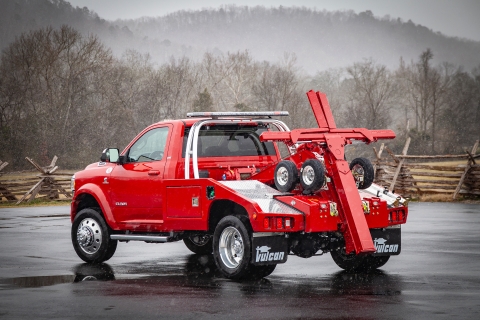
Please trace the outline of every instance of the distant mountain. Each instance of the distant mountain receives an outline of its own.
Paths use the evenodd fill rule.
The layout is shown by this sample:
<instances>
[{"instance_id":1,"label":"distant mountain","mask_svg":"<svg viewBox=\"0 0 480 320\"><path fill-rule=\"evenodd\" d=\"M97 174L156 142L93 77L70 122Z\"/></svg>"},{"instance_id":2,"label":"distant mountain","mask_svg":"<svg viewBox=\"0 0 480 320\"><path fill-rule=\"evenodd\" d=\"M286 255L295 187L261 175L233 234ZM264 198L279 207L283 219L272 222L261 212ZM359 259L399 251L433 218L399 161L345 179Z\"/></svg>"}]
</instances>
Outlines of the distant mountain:
<instances>
[{"instance_id":1,"label":"distant mountain","mask_svg":"<svg viewBox=\"0 0 480 320\"><path fill-rule=\"evenodd\" d=\"M352 11L338 12L316 11L308 8L288 7L273 8L225 6L218 9L209 9L198 11L180 11L162 17L127 20L105 21L86 8L73 8L68 2L61 0L0 0L0 49L4 48L22 32L49 25L56 27L66 23L84 33L94 33L118 55L130 48L149 53L155 62L163 63L172 56L186 56L193 59L200 59L205 51L216 53L248 50L256 60L279 61L285 52L295 53L298 59L298 65L310 74L329 68L346 66L366 58L371 58L393 69L397 67L401 56L407 61L414 60L428 47L434 52L434 63L449 62L469 70L480 65L480 42L448 37L410 21L404 22L399 19L377 18L369 11L357 14Z\"/></svg>"}]
</instances>

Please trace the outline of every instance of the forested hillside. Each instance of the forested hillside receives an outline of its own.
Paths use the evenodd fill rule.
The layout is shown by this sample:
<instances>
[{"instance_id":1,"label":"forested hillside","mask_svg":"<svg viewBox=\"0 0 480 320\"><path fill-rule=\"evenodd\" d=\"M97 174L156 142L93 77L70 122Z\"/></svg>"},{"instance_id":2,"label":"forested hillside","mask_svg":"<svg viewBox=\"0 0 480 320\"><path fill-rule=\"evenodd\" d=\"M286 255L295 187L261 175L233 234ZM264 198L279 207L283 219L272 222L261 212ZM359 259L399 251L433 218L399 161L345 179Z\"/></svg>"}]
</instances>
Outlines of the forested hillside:
<instances>
[{"instance_id":1,"label":"forested hillside","mask_svg":"<svg viewBox=\"0 0 480 320\"><path fill-rule=\"evenodd\" d=\"M477 42L446 37L427 28L413 23L387 17L377 18L369 11L357 14L352 11L346 12L335 12L317 11L306 8L286 8L242 7L228 6L218 10L182 11L171 14L164 17L139 19L127 21L114 21L120 26L126 26L135 34L149 39L184 44L184 53L191 54L194 48L196 52L206 50L234 51L248 49L257 59L271 61L280 58L284 52L291 52L297 55L300 65L309 73L336 67L343 67L355 61L371 57L391 68L398 67L399 57L403 57L407 61L414 60L420 51L429 48L436 52L434 63L446 61L471 69L480 62L480 42Z\"/></svg>"},{"instance_id":2,"label":"forested hillside","mask_svg":"<svg viewBox=\"0 0 480 320\"><path fill-rule=\"evenodd\" d=\"M303 9L232 8L227 11L180 12L163 18L109 23L86 9L74 9L65 1L35 1L19 0L9 2L11 10L24 10L18 18L26 24L7 45L3 43L13 32L14 18L0 19L3 50L0 59L0 160L10 162L9 170L29 168L23 159L27 155L46 165L57 154L61 167L77 169L97 160L104 147L124 147L138 132L151 123L167 118L184 118L187 111L218 110L285 110L291 112L287 124L292 128L316 126L304 92L312 89L326 92L338 126L394 129L399 138L388 145L398 153L408 135L412 139L409 154L460 153L480 138L480 55L476 57L475 67L452 62L458 55L445 58L435 46L419 48L408 60L398 54L388 53L397 60L391 67L383 59L384 55L356 56L352 51L350 60L345 58L341 67L319 71L301 68L309 58L302 55L300 43L319 46L310 56L320 56L332 49L312 33L307 41L298 41L293 50L283 50L278 35L266 38L252 49L244 48L232 38L230 45L239 50L203 47L207 51L197 50L202 44L198 39L196 49L174 45L173 40L185 41L189 30L200 30L202 14L206 26L217 25L221 33L227 35L225 21L230 21L230 29L247 37L249 33L242 33L244 28L254 28L255 23L249 17L248 12L267 14L286 12L304 17L305 12L310 12L310 26L320 16L330 16L331 25L350 20L365 20L391 27L394 22L350 13L321 13ZM440 40L456 44L458 48L476 48L477 43L448 38L423 30ZM155 44L150 50L140 46L134 50L125 45L127 37ZM265 58L260 51L268 49L269 42L277 44L275 57ZM209 33L209 28L197 33L219 44L224 40ZM141 38L143 34L151 33L161 38L162 33L173 35L159 42L150 38ZM31 4L39 14L38 19L28 8ZM175 52L156 50L164 45ZM245 13L243 29L237 24ZM409 25L397 22L399 31ZM251 32L250 40L257 39L258 33ZM164 62L153 57L164 54ZM284 33L285 41L295 36ZM345 44L351 38L344 34ZM290 19L288 15L277 21ZM370 42L378 42L373 35Z\"/></svg>"},{"instance_id":3,"label":"forested hillside","mask_svg":"<svg viewBox=\"0 0 480 320\"><path fill-rule=\"evenodd\" d=\"M181 11L160 17L148 17L132 20L105 21L87 8L74 8L65 0L0 0L0 49L4 49L17 36L23 32L49 26L56 28L66 23L84 35L94 34L118 56L128 49L134 49L142 53L149 53L153 61L159 64L167 62L172 55L178 58L184 56L199 61L205 52L223 53L249 50L256 59L277 62L286 52L295 54L298 58L298 65L311 75L318 71L345 66L365 58L372 58L390 68L398 68L400 56L407 62L415 60L419 53L429 47L435 53L433 64L448 62L457 65L461 65L470 70L480 63L480 43L463 39L447 37L410 21L406 22L388 17L376 17L369 11L358 14L351 12L334 12L318 11L307 8L279 8L225 6L221 8L198 11Z\"/></svg>"}]
</instances>

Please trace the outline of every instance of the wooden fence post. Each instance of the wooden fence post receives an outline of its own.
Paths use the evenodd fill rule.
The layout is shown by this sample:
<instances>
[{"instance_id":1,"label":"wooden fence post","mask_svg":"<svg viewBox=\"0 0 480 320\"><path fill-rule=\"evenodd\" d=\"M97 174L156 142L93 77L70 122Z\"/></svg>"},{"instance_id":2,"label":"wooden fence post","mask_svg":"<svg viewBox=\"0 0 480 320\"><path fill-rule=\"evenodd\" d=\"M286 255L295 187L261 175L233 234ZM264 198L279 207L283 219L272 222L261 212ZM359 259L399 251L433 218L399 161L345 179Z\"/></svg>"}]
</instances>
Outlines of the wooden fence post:
<instances>
[{"instance_id":1,"label":"wooden fence post","mask_svg":"<svg viewBox=\"0 0 480 320\"><path fill-rule=\"evenodd\" d=\"M382 143L378 152L377 151L375 147L373 147L374 152L376 157L376 160L374 164L374 172L376 175L377 169L377 163L380 164L381 160L381 156L385 145L386 144Z\"/></svg>"},{"instance_id":2,"label":"wooden fence post","mask_svg":"<svg viewBox=\"0 0 480 320\"><path fill-rule=\"evenodd\" d=\"M474 160L473 156L475 155L479 145L479 140L477 140L474 145L471 152L470 151L470 156L468 159L468 161L464 171L457 186L453 195L453 199L456 199L457 196L460 191L468 172L470 169L475 160Z\"/></svg>"},{"instance_id":3,"label":"wooden fence post","mask_svg":"<svg viewBox=\"0 0 480 320\"><path fill-rule=\"evenodd\" d=\"M4 197L8 200L16 200L16 199L15 195L10 192L5 185L4 187L0 181L0 201L2 197ZM0 159L0 171L2 171L8 164L8 162L2 162ZM1 172L0 174L1 176Z\"/></svg>"},{"instance_id":4,"label":"wooden fence post","mask_svg":"<svg viewBox=\"0 0 480 320\"><path fill-rule=\"evenodd\" d=\"M402 167L405 160L405 158L401 158L399 162L389 189L393 192L395 185L397 179ZM409 136L406 141L405 145L401 154L405 156L407 153L411 139Z\"/></svg>"},{"instance_id":5,"label":"wooden fence post","mask_svg":"<svg viewBox=\"0 0 480 320\"><path fill-rule=\"evenodd\" d=\"M42 186L46 186L49 191L48 197L52 199L54 198L58 198L58 191L63 194L67 197L71 197L70 193L57 183L52 175L58 168L55 164L59 157L54 156L50 165L42 167L36 163L32 158L26 157L25 159L41 173L39 181L29 190L25 194L16 204L19 204L26 199L29 194L30 198L26 201L29 202L35 198L42 188Z\"/></svg>"}]
</instances>

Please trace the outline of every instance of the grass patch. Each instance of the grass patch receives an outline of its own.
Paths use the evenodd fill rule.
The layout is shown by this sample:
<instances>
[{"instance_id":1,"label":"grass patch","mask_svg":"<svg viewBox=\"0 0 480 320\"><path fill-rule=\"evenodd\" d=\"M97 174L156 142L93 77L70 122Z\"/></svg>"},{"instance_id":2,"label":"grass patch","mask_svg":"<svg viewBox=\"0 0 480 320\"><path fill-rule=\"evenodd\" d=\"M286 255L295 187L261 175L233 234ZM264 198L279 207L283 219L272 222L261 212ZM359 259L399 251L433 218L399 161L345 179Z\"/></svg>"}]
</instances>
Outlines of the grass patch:
<instances>
[{"instance_id":1,"label":"grass patch","mask_svg":"<svg viewBox=\"0 0 480 320\"><path fill-rule=\"evenodd\" d=\"M452 195L450 194L425 194L423 195L419 195L417 199L415 199L419 202L458 202L459 198L454 200Z\"/></svg>"},{"instance_id":2,"label":"grass patch","mask_svg":"<svg viewBox=\"0 0 480 320\"><path fill-rule=\"evenodd\" d=\"M0 208L26 207L50 206L63 206L70 205L71 201L71 200L67 199L53 200L48 200L40 198L39 199L35 199L30 202L28 202L24 201L18 205L17 206L15 201L0 201Z\"/></svg>"}]
</instances>

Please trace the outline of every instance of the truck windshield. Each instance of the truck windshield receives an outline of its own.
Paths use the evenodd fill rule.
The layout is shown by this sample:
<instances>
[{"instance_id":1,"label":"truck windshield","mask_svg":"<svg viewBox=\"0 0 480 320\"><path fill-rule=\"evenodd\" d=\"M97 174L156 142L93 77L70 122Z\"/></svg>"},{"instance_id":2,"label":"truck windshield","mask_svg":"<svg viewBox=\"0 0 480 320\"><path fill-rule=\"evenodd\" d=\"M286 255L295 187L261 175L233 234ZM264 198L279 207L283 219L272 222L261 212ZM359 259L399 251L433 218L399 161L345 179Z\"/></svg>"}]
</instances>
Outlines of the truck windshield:
<instances>
[{"instance_id":1,"label":"truck windshield","mask_svg":"<svg viewBox=\"0 0 480 320\"><path fill-rule=\"evenodd\" d=\"M227 157L250 156L275 155L275 149L272 142L261 142L259 137L262 132L267 131L266 126L249 126L227 125L214 125L202 127L199 133L198 146L198 157ZM185 151L190 128L186 128L184 133L182 157L185 157Z\"/></svg>"}]
</instances>

